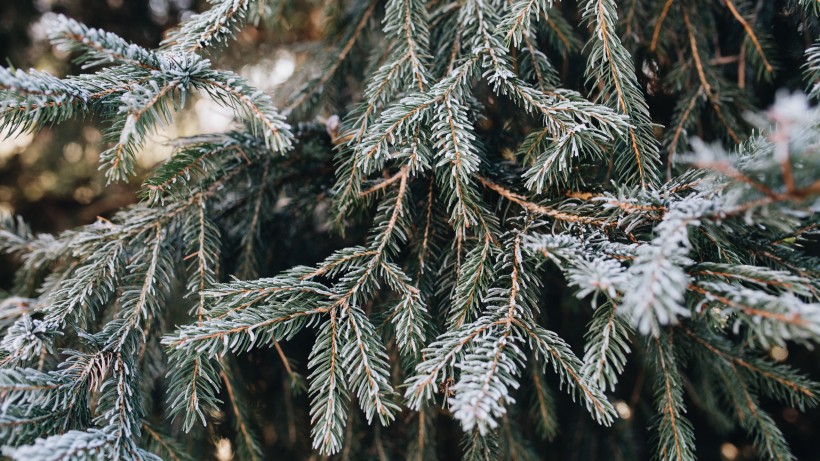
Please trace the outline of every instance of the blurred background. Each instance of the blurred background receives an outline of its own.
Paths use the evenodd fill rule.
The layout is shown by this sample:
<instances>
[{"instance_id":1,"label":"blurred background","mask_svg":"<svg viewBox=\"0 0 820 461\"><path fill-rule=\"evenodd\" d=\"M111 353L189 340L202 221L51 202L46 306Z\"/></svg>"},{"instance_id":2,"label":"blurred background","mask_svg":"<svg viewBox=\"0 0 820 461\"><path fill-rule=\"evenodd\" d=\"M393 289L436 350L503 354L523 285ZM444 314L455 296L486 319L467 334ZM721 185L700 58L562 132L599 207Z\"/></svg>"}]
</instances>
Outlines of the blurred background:
<instances>
[{"instance_id":1,"label":"blurred background","mask_svg":"<svg viewBox=\"0 0 820 461\"><path fill-rule=\"evenodd\" d=\"M0 208L23 215L36 230L52 232L93 221L95 217L135 201L134 189L140 185L140 176L127 185L117 184L105 188L105 179L97 173L103 127L91 119L71 121L45 129L36 134L25 134L0 141ZM47 40L46 24L50 16L64 14L92 27L103 28L147 48L157 47L164 33L183 19L206 7L206 2L191 0L17 0L0 2L0 53L5 65L26 69L33 67L59 76L81 72L81 68L71 64L68 56L51 47ZM300 42L308 43L320 37L323 12L321 5L307 1L300 4L301 11L287 11L287 25L273 34L262 26L246 28L233 46L211 59L219 61L215 67L234 69L261 89L269 92L283 83L293 74ZM166 141L181 136L225 130L231 123L231 113L206 99L195 100L174 118L174 123L155 134L152 142L139 154L139 167L145 172L167 157L172 150Z\"/></svg>"},{"instance_id":2,"label":"blurred background","mask_svg":"<svg viewBox=\"0 0 820 461\"><path fill-rule=\"evenodd\" d=\"M23 216L36 232L55 232L91 222L137 200L136 194L145 173L172 153L169 141L180 136L224 131L233 124L230 112L206 98L191 100L184 110L176 114L171 125L160 129L138 156L139 174L127 184L118 183L106 186L104 177L98 171L103 127L92 118L71 120L56 126L48 127L35 134L27 133L10 138L0 135L0 210ZM188 16L207 8L207 2L191 0L0 0L0 58L6 66L24 69L35 68L60 76L82 72L80 67L72 64L68 55L52 47L47 40L47 23L50 16L64 14L90 26L107 30L147 48L156 48L167 31ZM263 25L245 28L231 47L210 58L217 61L216 67L231 69L239 73L257 87L272 94L288 95L289 91L271 91L288 82L298 62L305 63L305 57L322 36L327 9L321 2L303 1L276 13L283 19L277 23L275 33ZM0 255L0 289L10 287L13 267L9 260Z\"/></svg>"},{"instance_id":3,"label":"blurred background","mask_svg":"<svg viewBox=\"0 0 820 461\"><path fill-rule=\"evenodd\" d=\"M137 200L136 192L144 174L171 154L170 140L181 136L226 130L233 123L229 112L206 99L195 99L174 116L173 123L157 132L138 157L140 174L128 184L105 185L105 178L98 171L103 126L92 118L71 120L58 126L48 127L35 134L25 134L6 139L0 135L0 210L23 216L36 232L55 232L91 222ZM26 69L33 67L60 76L82 72L66 55L51 47L47 40L46 22L51 15L64 14L93 27L102 28L148 48L157 47L165 32L190 15L208 7L204 0L0 0L0 55L5 65ZM281 102L302 83L311 66L322 66L320 39L330 34L335 25L326 20L337 2L324 3L320 0L288 2L287 10L279 11L275 26L246 27L231 46L210 57L218 68L232 69ZM774 405L769 407L800 460L820 460L816 437L820 432L820 412L802 414L793 409ZM691 417L696 429L700 459L734 461L754 458L755 452L743 431L721 436L710 431L700 415L693 413ZM759 95L762 108L767 105L777 87L799 88L800 52L793 56L781 56L790 72L782 72L771 85L771 91ZM776 351L782 361L791 353L790 361L816 379L820 376L818 355L802 348ZM448 456L457 453L458 428L451 422L442 422L440 442ZM577 459L582 459L581 451L572 450L573 427L580 432L587 418L583 415L576 422L572 420L558 442ZM11 287L14 263L0 254L0 290ZM670 112L672 104L658 97L649 99L654 112ZM259 382L251 385L265 387L267 369L259 362L259 368L251 372ZM277 437L275 428L262 427L266 445L270 448ZM795 31L781 30L774 32L788 43ZM629 412L629 405L620 399L615 406L620 410ZM644 421L634 420L636 432L642 432ZM626 423L631 425L630 415L621 413ZM556 455L544 454L545 458L554 459Z\"/></svg>"}]
</instances>

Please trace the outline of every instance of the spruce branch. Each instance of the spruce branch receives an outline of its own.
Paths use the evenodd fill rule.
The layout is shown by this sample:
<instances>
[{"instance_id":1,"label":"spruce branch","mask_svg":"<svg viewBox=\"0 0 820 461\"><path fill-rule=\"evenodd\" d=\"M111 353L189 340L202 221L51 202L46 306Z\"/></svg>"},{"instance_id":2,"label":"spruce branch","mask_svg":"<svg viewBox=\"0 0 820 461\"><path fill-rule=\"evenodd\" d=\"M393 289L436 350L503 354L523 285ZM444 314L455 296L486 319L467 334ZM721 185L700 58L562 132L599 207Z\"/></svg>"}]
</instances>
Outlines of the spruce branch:
<instances>
[{"instance_id":1,"label":"spruce branch","mask_svg":"<svg viewBox=\"0 0 820 461\"><path fill-rule=\"evenodd\" d=\"M652 125L645 99L638 84L632 59L615 32L618 14L615 2L610 0L590 0L584 6L583 12L585 21L592 27L595 32L590 40L590 49L587 78L602 82L600 97L602 101L615 108L621 113L630 117L631 126L623 143L616 147L615 156L615 164L618 172L627 181L640 185L644 188L654 186L658 179L659 147L652 131Z\"/></svg>"},{"instance_id":2,"label":"spruce branch","mask_svg":"<svg viewBox=\"0 0 820 461\"><path fill-rule=\"evenodd\" d=\"M694 436L692 424L685 418L686 408L683 401L683 392L682 379L679 369L679 361L672 342L672 332L665 333L656 337L648 337L647 342L648 350L654 358L652 362L656 370L655 397L658 413L653 429L657 442L657 451L663 458L681 461L695 459L694 450Z\"/></svg>"},{"instance_id":3,"label":"spruce branch","mask_svg":"<svg viewBox=\"0 0 820 461\"><path fill-rule=\"evenodd\" d=\"M193 16L176 29L171 32L163 42L162 46L173 51L199 52L213 45L225 45L248 20L255 4L260 2L256 0L213 0L209 2L214 6L204 12Z\"/></svg>"},{"instance_id":4,"label":"spruce branch","mask_svg":"<svg viewBox=\"0 0 820 461\"><path fill-rule=\"evenodd\" d=\"M623 373L628 354L630 350L630 328L616 314L617 307L610 302L597 308L586 334L586 338L584 361L584 374L603 389L609 389L614 390L618 381L618 376Z\"/></svg>"}]
</instances>

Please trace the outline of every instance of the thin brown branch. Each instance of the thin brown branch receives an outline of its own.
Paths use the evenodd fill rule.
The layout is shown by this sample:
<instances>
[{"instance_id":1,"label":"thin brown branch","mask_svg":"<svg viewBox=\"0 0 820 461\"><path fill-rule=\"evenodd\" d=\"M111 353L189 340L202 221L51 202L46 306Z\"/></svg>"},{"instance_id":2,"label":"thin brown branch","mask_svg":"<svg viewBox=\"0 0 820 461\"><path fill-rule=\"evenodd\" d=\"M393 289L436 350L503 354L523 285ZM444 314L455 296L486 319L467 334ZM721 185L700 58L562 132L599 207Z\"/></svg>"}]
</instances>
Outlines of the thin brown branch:
<instances>
[{"instance_id":1,"label":"thin brown branch","mask_svg":"<svg viewBox=\"0 0 820 461\"><path fill-rule=\"evenodd\" d=\"M322 87L332 78L336 71L352 49L367 24L379 2L380 1L374 0L364 12L350 37L341 50L337 58L331 66L323 72L322 76L312 88L304 92L283 110L283 114L289 114L298 107L317 89Z\"/></svg>"},{"instance_id":2,"label":"thin brown branch","mask_svg":"<svg viewBox=\"0 0 820 461\"><path fill-rule=\"evenodd\" d=\"M764 66L769 73L773 72L773 67L767 59L760 43L752 28L745 19L738 11L732 0L724 0L724 1L734 17L741 25L753 43L760 56Z\"/></svg>"},{"instance_id":3,"label":"thin brown branch","mask_svg":"<svg viewBox=\"0 0 820 461\"><path fill-rule=\"evenodd\" d=\"M666 0L655 26L650 46L650 51L654 52L656 50L662 26L675 0Z\"/></svg>"},{"instance_id":4,"label":"thin brown branch","mask_svg":"<svg viewBox=\"0 0 820 461\"><path fill-rule=\"evenodd\" d=\"M719 101L713 92L710 84L705 74L704 67L698 49L696 35L689 18L688 12L683 8L683 17L688 33L690 46L695 63L695 65L700 82L710 101L718 117L735 143L740 143L740 139L729 124L720 107Z\"/></svg>"},{"instance_id":5,"label":"thin brown branch","mask_svg":"<svg viewBox=\"0 0 820 461\"><path fill-rule=\"evenodd\" d=\"M538 214L548 216L554 219L567 222L605 227L611 227L617 224L606 220L567 213L534 203L528 201L521 195L513 192L480 176L475 177L486 187L496 192L503 197L508 200L519 205L529 211Z\"/></svg>"}]
</instances>

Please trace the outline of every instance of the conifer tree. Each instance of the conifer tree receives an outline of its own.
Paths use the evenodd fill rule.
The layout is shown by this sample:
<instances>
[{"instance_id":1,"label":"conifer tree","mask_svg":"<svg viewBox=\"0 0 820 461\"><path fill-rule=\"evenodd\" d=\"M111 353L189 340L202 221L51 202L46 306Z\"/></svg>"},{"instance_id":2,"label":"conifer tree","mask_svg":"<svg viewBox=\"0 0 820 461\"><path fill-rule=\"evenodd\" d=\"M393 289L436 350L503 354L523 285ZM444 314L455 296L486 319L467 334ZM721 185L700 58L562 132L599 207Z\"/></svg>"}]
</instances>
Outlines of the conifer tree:
<instances>
[{"instance_id":1,"label":"conifer tree","mask_svg":"<svg viewBox=\"0 0 820 461\"><path fill-rule=\"evenodd\" d=\"M773 348L808 348L820 342L820 259L810 248L817 243L820 201L820 45L817 1L591 0L350 0L328 10L327 63L293 95L268 95L210 60L245 27L283 27L290 9L286 0L210 0L209 9L184 21L154 50L61 16L49 26L51 41L91 71L59 78L42 71L0 68L0 122L6 133L30 132L76 117L91 116L107 129L99 167L110 183L130 180L146 140L195 97L211 98L235 113L236 130L175 140L176 152L143 182L140 202L88 225L54 235L34 234L21 219L5 215L0 224L0 248L20 260L13 293L0 303L0 442L3 455L16 460L178 460L211 458L216 441L226 437L236 460L336 455L341 459L449 459L455 425L463 435L460 450L465 460L544 459L556 437L574 437L563 450L585 459L713 459L698 450L695 416L712 430L744 432L761 459L797 459L766 404L772 401L807 412L818 404L820 388L805 372L771 358ZM317 227L321 236L342 235L334 251L310 261L293 230ZM248 366L265 368L286 383L259 386ZM789 89L765 104L774 82ZM775 27L790 29L775 39Z\"/></svg>"}]
</instances>

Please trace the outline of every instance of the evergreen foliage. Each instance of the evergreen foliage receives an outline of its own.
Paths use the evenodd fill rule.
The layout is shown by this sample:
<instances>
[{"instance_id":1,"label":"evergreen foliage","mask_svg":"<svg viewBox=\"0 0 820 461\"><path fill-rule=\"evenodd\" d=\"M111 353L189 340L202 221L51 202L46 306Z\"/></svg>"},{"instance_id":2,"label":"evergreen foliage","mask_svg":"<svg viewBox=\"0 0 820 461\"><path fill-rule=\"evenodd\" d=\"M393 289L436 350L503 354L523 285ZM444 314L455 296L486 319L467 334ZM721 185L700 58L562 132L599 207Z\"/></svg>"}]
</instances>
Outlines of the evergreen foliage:
<instances>
[{"instance_id":1,"label":"evergreen foliage","mask_svg":"<svg viewBox=\"0 0 820 461\"><path fill-rule=\"evenodd\" d=\"M242 362L261 349L275 348L286 383L278 397L289 413L280 437L290 453L331 455L430 460L448 450L435 435L447 415L461 426L463 459L539 459L538 448L567 430L567 397L585 412L582 436L619 438L619 457L636 452L653 459L694 460L698 453L692 413L714 414L714 425L745 430L762 459L795 459L780 428L764 408L769 399L805 411L817 406L820 389L806 374L768 356L773 347L810 347L820 342L820 259L808 249L816 241L820 200L820 111L810 104L820 93L820 44L804 48L802 93L780 93L768 112L756 108L755 97L780 70L770 26L776 17L797 18L808 41L817 38L817 2L653 1L586 0L572 4L538 0L349 1L337 19L345 24L330 62L278 111L271 97L206 59L249 24L274 19L281 6L261 0L211 0L210 9L185 21L154 51L61 16L51 26L51 41L96 72L58 78L44 72L0 68L0 110L5 133L29 132L74 117L95 116L108 128L100 164L110 182L129 180L146 139L198 94L233 110L239 123L235 131L178 139L176 152L144 181L140 202L86 226L53 235L33 234L22 220L5 215L0 226L0 250L20 257L14 295L0 302L0 438L5 456L16 460L199 459L213 454L214 426L228 418L235 460L268 458L255 404L260 392L244 380ZM273 231L273 221L312 225L317 218L352 242L318 260L273 272L265 254L275 246L292 252L287 231ZM627 427L615 404L639 368L648 389L636 389L629 413L646 412L649 429ZM660 92L669 100L668 119L653 112L651 101ZM589 324L559 322L561 307ZM730 61L719 46L738 53Z\"/></svg>"}]
</instances>

